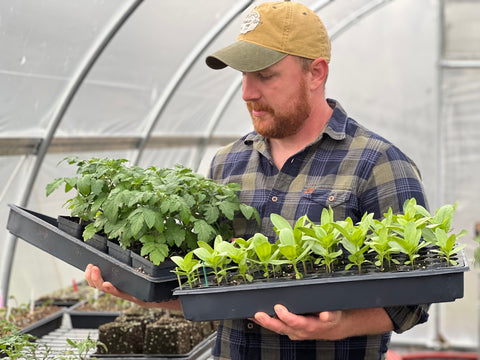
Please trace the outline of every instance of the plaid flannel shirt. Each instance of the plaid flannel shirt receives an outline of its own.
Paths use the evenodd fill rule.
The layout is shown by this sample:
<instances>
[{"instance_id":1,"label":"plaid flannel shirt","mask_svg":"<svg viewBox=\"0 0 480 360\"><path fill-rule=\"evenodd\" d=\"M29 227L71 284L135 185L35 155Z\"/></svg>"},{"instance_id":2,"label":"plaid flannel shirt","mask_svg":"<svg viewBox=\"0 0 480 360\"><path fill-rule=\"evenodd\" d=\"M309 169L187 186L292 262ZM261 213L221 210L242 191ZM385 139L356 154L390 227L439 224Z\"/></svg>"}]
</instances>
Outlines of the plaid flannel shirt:
<instances>
[{"instance_id":1,"label":"plaid flannel shirt","mask_svg":"<svg viewBox=\"0 0 480 360\"><path fill-rule=\"evenodd\" d=\"M404 201L413 197L422 205L427 207L424 191L419 172L414 163L395 146L383 138L363 127L349 117L336 101L328 99L334 111L323 131L315 141L288 159L280 171L274 166L267 139L253 132L220 150L213 159L210 177L222 183L237 182L243 186L239 196L241 202L254 206L259 211L262 221L260 229L254 221L236 220L234 224L236 236L247 239L257 232L262 232L273 242L277 238L270 220L270 213L279 214L293 224L299 217L306 215L314 222L319 222L322 210L331 206L336 220L342 220L350 216L354 222L359 221L365 212L374 213L376 218L381 218L390 206L394 212L401 212ZM269 331L247 320L229 320L221 323L213 353L217 359L252 359L381 359L385 357L391 333L350 338L337 341L293 341L288 338ZM428 305L400 306L385 308L394 325L394 330L400 333L428 319Z\"/></svg>"}]
</instances>

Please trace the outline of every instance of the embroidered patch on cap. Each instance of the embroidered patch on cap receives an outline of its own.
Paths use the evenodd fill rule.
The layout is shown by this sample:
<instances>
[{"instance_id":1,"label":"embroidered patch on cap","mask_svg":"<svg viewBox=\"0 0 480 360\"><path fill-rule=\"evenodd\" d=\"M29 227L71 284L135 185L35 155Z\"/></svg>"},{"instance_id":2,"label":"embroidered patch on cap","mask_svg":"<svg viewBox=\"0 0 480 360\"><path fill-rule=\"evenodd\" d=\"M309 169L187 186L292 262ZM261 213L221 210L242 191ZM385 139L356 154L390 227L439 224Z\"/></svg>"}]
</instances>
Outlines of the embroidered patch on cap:
<instances>
[{"instance_id":1,"label":"embroidered patch on cap","mask_svg":"<svg viewBox=\"0 0 480 360\"><path fill-rule=\"evenodd\" d=\"M240 32L241 34L245 34L255 29L256 27L260 22L260 15L257 11L253 10L255 11L250 12L244 20L241 27Z\"/></svg>"}]
</instances>

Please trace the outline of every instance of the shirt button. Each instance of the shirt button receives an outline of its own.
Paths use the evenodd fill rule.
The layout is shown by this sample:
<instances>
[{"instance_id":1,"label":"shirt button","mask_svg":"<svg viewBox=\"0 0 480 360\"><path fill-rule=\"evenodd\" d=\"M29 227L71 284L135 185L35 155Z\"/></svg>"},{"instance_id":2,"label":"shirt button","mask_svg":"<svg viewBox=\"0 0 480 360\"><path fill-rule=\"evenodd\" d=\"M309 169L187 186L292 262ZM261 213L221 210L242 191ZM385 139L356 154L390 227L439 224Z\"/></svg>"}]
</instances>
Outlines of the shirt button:
<instances>
[{"instance_id":1,"label":"shirt button","mask_svg":"<svg viewBox=\"0 0 480 360\"><path fill-rule=\"evenodd\" d=\"M274 202L277 202L278 201L278 197L276 196L272 196L271 200Z\"/></svg>"},{"instance_id":2,"label":"shirt button","mask_svg":"<svg viewBox=\"0 0 480 360\"><path fill-rule=\"evenodd\" d=\"M247 327L247 328L251 330L252 329L254 328L254 324L252 322L248 322Z\"/></svg>"},{"instance_id":3,"label":"shirt button","mask_svg":"<svg viewBox=\"0 0 480 360\"><path fill-rule=\"evenodd\" d=\"M333 195L331 195L328 197L328 201L333 202L335 198Z\"/></svg>"}]
</instances>

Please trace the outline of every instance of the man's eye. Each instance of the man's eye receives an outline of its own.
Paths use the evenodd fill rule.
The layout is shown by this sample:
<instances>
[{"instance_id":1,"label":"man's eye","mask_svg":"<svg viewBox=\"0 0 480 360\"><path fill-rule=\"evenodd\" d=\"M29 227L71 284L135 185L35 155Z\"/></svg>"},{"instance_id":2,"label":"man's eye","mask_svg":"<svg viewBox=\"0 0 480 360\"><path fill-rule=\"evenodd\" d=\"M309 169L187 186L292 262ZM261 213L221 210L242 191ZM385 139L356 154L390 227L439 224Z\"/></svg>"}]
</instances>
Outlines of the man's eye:
<instances>
[{"instance_id":1,"label":"man's eye","mask_svg":"<svg viewBox=\"0 0 480 360\"><path fill-rule=\"evenodd\" d=\"M259 73L258 76L260 79L265 80L272 78L274 76L271 74L267 74Z\"/></svg>"}]
</instances>

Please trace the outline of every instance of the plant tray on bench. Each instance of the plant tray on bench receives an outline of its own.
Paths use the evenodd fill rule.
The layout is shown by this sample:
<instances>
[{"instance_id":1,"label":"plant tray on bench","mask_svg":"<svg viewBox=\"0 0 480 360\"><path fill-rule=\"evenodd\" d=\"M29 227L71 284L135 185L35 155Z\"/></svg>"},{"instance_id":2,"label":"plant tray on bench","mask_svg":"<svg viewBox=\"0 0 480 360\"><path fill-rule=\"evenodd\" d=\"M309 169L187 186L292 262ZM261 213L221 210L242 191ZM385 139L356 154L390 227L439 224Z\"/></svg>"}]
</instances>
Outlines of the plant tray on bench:
<instances>
[{"instance_id":1,"label":"plant tray on bench","mask_svg":"<svg viewBox=\"0 0 480 360\"><path fill-rule=\"evenodd\" d=\"M289 311L298 314L359 308L378 307L444 302L449 302L464 296L464 272L469 270L463 250L456 257L457 265L427 267L415 270L404 266L404 271L376 272L367 272L360 274L351 271L331 274L320 274L294 280L284 278L267 280L246 284L218 286L212 285L189 289L185 284L182 289L175 289L174 294L180 297L185 318L193 321L251 318L258 311L274 314L274 304L285 305Z\"/></svg>"},{"instance_id":2,"label":"plant tray on bench","mask_svg":"<svg viewBox=\"0 0 480 360\"><path fill-rule=\"evenodd\" d=\"M144 301L166 301L172 299L172 291L177 285L177 277L168 270L163 274L155 277L147 275L99 250L79 239L59 229L57 219L10 204L10 211L7 228L12 234L18 237L79 269L84 270L89 263L99 266L104 279L111 282L118 288Z\"/></svg>"}]
</instances>

